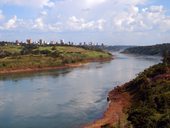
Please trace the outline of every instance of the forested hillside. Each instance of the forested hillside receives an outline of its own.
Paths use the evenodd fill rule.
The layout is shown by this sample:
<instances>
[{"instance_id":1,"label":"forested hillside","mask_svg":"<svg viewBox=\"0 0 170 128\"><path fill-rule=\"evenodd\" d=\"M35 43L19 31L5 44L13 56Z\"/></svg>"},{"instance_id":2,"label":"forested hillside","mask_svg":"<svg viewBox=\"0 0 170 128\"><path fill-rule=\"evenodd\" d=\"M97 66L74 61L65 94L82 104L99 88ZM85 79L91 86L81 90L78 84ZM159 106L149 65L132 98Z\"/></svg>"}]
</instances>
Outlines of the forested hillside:
<instances>
[{"instance_id":1,"label":"forested hillside","mask_svg":"<svg viewBox=\"0 0 170 128\"><path fill-rule=\"evenodd\" d=\"M167 44L160 44L149 46L141 46L133 47L125 49L122 53L133 54L148 55L157 55L161 56L165 50L169 50L170 52L170 43L165 43Z\"/></svg>"},{"instance_id":2,"label":"forested hillside","mask_svg":"<svg viewBox=\"0 0 170 128\"><path fill-rule=\"evenodd\" d=\"M128 120L134 128L170 128L170 55L165 55L163 61L164 62L159 64L151 67L138 75L138 77L133 80L126 85L125 90L130 93L130 94L132 98L132 104L128 112Z\"/></svg>"}]
</instances>

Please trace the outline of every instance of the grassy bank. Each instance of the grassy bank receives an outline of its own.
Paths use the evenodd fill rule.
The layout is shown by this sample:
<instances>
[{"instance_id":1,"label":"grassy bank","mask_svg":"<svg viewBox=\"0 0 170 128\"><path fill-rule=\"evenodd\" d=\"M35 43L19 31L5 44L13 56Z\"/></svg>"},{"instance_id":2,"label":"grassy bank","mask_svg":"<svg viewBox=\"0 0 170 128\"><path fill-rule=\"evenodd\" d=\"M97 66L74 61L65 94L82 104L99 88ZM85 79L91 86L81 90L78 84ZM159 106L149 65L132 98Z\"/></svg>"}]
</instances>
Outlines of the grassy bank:
<instances>
[{"instance_id":1,"label":"grassy bank","mask_svg":"<svg viewBox=\"0 0 170 128\"><path fill-rule=\"evenodd\" d=\"M68 46L41 46L31 45L21 46L13 45L9 45L7 46L1 46L0 49L0 71L9 70L13 70L29 68L38 68L51 67L62 66L75 63L88 61L97 60L111 59L112 57L113 56L109 53L102 51L88 50L80 47Z\"/></svg>"}]
</instances>

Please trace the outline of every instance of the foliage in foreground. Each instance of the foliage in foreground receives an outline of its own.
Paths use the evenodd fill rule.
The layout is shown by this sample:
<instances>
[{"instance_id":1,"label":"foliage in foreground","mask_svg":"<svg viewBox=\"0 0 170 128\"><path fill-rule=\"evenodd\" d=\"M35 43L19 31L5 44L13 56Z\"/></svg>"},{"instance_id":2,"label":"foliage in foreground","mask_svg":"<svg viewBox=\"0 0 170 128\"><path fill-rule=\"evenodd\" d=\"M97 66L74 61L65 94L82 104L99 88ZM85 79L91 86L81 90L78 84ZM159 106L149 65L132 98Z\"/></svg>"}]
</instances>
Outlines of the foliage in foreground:
<instances>
[{"instance_id":1,"label":"foliage in foreground","mask_svg":"<svg viewBox=\"0 0 170 128\"><path fill-rule=\"evenodd\" d=\"M130 92L130 93L132 97L132 105L128 112L128 119L131 123L134 128L170 128L170 64L168 59L163 59L163 63L151 67L138 75L138 77L133 80L129 82L128 86L126 86L126 91Z\"/></svg>"}]
</instances>

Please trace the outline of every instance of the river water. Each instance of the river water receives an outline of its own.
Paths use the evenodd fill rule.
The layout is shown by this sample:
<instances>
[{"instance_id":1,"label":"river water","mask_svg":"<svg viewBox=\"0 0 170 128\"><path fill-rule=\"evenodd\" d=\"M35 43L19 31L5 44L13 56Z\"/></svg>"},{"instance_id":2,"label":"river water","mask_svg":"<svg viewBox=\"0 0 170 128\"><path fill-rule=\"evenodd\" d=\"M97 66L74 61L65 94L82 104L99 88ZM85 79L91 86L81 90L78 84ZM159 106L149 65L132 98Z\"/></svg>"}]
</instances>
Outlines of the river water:
<instances>
[{"instance_id":1,"label":"river water","mask_svg":"<svg viewBox=\"0 0 170 128\"><path fill-rule=\"evenodd\" d=\"M160 62L160 58L156 57L143 56L139 56L125 55L116 53L115 59L109 62L98 62L86 64L81 67L58 70L53 70L40 72L30 73L22 73L6 75L1 75L0 78L0 128L78 128L99 118L103 116L102 115L107 106L107 102L106 99L108 92L116 86L128 81L134 78L138 73L142 71L146 68L159 62Z\"/></svg>"}]
</instances>

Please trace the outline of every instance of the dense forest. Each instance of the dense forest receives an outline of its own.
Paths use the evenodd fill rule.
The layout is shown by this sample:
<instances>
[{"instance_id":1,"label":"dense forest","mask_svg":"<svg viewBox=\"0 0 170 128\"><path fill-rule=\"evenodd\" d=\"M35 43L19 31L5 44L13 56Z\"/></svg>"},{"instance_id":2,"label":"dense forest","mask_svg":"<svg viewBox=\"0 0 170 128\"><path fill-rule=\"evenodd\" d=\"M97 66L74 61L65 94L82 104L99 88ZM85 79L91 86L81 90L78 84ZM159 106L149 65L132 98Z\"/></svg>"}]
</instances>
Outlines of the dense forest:
<instances>
[{"instance_id":1,"label":"dense forest","mask_svg":"<svg viewBox=\"0 0 170 128\"><path fill-rule=\"evenodd\" d=\"M170 52L170 43L165 43L167 44L160 44L149 46L141 46L131 47L126 49L121 53L133 54L148 55L156 55L161 56L165 50L169 50Z\"/></svg>"},{"instance_id":2,"label":"dense forest","mask_svg":"<svg viewBox=\"0 0 170 128\"><path fill-rule=\"evenodd\" d=\"M120 52L125 50L125 49L134 47L135 46L125 45L116 45L112 46L104 46L102 49L114 52Z\"/></svg>"},{"instance_id":3,"label":"dense forest","mask_svg":"<svg viewBox=\"0 0 170 128\"><path fill-rule=\"evenodd\" d=\"M148 69L144 70L144 72L140 73L136 78L128 83L125 87L125 91L129 92L132 97L132 104L129 110L128 111L128 120L134 128L170 128L170 54L166 53L164 56L163 62L159 64L153 66Z\"/></svg>"}]
</instances>

